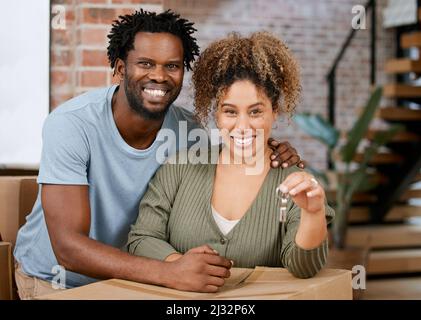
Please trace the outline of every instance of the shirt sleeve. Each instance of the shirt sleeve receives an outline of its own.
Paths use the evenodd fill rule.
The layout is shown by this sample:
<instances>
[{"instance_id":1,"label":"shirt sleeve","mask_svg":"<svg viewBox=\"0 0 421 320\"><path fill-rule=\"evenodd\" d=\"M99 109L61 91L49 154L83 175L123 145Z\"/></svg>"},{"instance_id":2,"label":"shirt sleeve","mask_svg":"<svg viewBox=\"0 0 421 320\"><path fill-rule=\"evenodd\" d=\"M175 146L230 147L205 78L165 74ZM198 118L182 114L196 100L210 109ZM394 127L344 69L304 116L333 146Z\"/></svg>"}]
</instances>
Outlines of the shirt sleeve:
<instances>
[{"instance_id":1,"label":"shirt sleeve","mask_svg":"<svg viewBox=\"0 0 421 320\"><path fill-rule=\"evenodd\" d=\"M139 215L134 225L132 225L128 236L127 249L129 253L136 255L160 260L164 260L169 255L177 252L169 243L168 223L171 211L181 178L179 164L166 163L160 167L154 177L150 182L147 190L139 206Z\"/></svg>"},{"instance_id":2,"label":"shirt sleeve","mask_svg":"<svg viewBox=\"0 0 421 320\"><path fill-rule=\"evenodd\" d=\"M290 208L288 211L286 223L286 230L282 241L281 256L281 261L284 267L285 267L295 276L299 278L310 278L317 274L323 267L326 264L328 252L328 239L326 238L318 247L308 250L300 247L295 243L295 238L300 222L301 209L291 201ZM330 224L334 217L335 213L333 209L326 203L326 218L327 224Z\"/></svg>"},{"instance_id":3,"label":"shirt sleeve","mask_svg":"<svg viewBox=\"0 0 421 320\"><path fill-rule=\"evenodd\" d=\"M38 183L53 184L63 184L88 185L87 173L90 155L88 139L83 129L83 124L71 115L67 114L50 114L44 123L42 135L43 143L39 174L37 181Z\"/></svg>"}]
</instances>

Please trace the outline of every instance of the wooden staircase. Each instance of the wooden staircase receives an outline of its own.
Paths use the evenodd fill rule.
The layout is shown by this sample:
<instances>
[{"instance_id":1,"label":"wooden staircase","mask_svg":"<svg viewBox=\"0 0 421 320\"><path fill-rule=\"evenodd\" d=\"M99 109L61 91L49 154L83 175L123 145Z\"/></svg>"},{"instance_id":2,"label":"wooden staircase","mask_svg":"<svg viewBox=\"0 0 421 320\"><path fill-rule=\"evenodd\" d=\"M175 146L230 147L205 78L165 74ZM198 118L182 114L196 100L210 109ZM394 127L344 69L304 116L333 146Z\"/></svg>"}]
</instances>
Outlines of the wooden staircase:
<instances>
[{"instance_id":1,"label":"wooden staircase","mask_svg":"<svg viewBox=\"0 0 421 320\"><path fill-rule=\"evenodd\" d=\"M402 49L409 49L413 47L417 47L417 48L421 47L421 31L415 31L417 32L413 32L405 34L402 35L401 38L400 44Z\"/></svg>"},{"instance_id":2,"label":"wooden staircase","mask_svg":"<svg viewBox=\"0 0 421 320\"><path fill-rule=\"evenodd\" d=\"M379 118L385 121L393 123L400 122L413 123L417 123L421 121L421 114L419 110L415 110L407 108L389 107L384 107L377 110L376 115Z\"/></svg>"},{"instance_id":3,"label":"wooden staircase","mask_svg":"<svg viewBox=\"0 0 421 320\"><path fill-rule=\"evenodd\" d=\"M390 98L419 98L421 95L421 86L417 86L404 84L394 83L396 84L388 84L384 86L384 90L383 92L385 97Z\"/></svg>"},{"instance_id":4,"label":"wooden staircase","mask_svg":"<svg viewBox=\"0 0 421 320\"><path fill-rule=\"evenodd\" d=\"M388 73L397 73L397 74L413 72L416 73L421 73L421 61L417 60L413 60L408 58L401 58L399 59L394 59L387 61L385 68L385 72Z\"/></svg>"},{"instance_id":5,"label":"wooden staircase","mask_svg":"<svg viewBox=\"0 0 421 320\"><path fill-rule=\"evenodd\" d=\"M421 217L421 206L409 205L405 204L403 205L397 205L392 208L383 219L384 222L403 222L408 219L414 217ZM362 224L370 222L370 208L366 206L355 206L350 210L350 215L348 219L349 223L354 224Z\"/></svg>"},{"instance_id":6,"label":"wooden staircase","mask_svg":"<svg viewBox=\"0 0 421 320\"><path fill-rule=\"evenodd\" d=\"M421 60L415 60L403 55L385 62L385 72L396 76L396 82L384 85L384 96L396 100L398 107L382 107L376 112L376 117L389 124L400 124L404 127L404 131L399 132L386 146L389 152L377 154L369 164L376 171L375 175L382 177L376 189L369 193L362 193L353 198L353 205L348 218L349 226L347 234L347 246L370 247L367 269L368 275L385 276L421 273L421 176L420 172L421 162L421 105L415 104L421 101L421 86L410 81L421 76ZM415 31L410 33L403 34L400 38L400 45L402 49L421 48L421 31ZM370 129L366 138L371 140L378 130ZM354 161L361 161L363 154L357 154ZM327 194L333 199L334 191Z\"/></svg>"},{"instance_id":7,"label":"wooden staircase","mask_svg":"<svg viewBox=\"0 0 421 320\"><path fill-rule=\"evenodd\" d=\"M391 140L393 142L420 142L421 140L421 136L418 134L413 132L405 131L401 131L396 134ZM379 133L386 130L369 130L367 134L367 139L372 140L373 140L375 135Z\"/></svg>"}]
</instances>

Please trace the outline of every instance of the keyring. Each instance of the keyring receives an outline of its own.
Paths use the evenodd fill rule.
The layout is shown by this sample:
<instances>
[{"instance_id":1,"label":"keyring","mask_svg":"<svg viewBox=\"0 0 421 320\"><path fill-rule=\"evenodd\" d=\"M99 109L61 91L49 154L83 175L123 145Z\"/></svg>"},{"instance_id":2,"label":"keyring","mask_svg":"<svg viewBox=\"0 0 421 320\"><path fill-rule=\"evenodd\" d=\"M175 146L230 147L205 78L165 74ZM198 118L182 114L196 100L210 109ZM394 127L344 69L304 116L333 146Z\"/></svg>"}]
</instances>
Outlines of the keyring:
<instances>
[{"instance_id":1,"label":"keyring","mask_svg":"<svg viewBox=\"0 0 421 320\"><path fill-rule=\"evenodd\" d=\"M276 193L278 197L278 198L282 198L282 194L283 194L279 187L276 188Z\"/></svg>"},{"instance_id":2,"label":"keyring","mask_svg":"<svg viewBox=\"0 0 421 320\"><path fill-rule=\"evenodd\" d=\"M286 221L287 211L287 204L289 196L289 194L288 193L284 193L279 189L281 188L277 187L276 190L277 197L280 199L279 206L279 219L282 223Z\"/></svg>"}]
</instances>

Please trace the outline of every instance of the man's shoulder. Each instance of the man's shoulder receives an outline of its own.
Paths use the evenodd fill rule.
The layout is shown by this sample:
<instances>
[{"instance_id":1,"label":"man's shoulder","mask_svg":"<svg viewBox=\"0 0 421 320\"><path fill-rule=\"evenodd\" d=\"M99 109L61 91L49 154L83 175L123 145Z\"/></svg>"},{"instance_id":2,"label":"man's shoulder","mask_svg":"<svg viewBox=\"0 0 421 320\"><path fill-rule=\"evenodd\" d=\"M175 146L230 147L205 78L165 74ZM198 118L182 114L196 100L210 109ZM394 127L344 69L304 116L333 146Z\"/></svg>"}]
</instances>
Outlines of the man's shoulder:
<instances>
[{"instance_id":1,"label":"man's shoulder","mask_svg":"<svg viewBox=\"0 0 421 320\"><path fill-rule=\"evenodd\" d=\"M68 100L61 104L56 108L54 110L51 114L65 114L77 112L82 112L90 107L99 105L103 104L107 101L107 97L110 91L110 90L114 90L115 86L110 86L112 87L107 87L96 89L91 90L81 94Z\"/></svg>"},{"instance_id":2,"label":"man's shoulder","mask_svg":"<svg viewBox=\"0 0 421 320\"><path fill-rule=\"evenodd\" d=\"M104 111L107 104L107 97L113 88L114 87L107 87L103 88L88 91L80 95L70 99L61 104L50 113L47 117L44 126L54 126L53 124L59 126L63 125L76 126L84 126L89 122L95 121L100 115L105 115Z\"/></svg>"}]
</instances>

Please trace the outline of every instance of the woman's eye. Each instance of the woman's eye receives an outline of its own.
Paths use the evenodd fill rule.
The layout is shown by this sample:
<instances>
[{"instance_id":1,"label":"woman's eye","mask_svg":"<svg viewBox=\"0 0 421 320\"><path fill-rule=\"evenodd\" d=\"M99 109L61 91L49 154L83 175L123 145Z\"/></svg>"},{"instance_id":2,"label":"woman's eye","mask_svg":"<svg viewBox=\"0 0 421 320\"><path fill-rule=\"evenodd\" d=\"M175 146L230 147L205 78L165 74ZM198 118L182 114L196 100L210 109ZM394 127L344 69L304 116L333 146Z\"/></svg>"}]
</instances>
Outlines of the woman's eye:
<instances>
[{"instance_id":1,"label":"woman's eye","mask_svg":"<svg viewBox=\"0 0 421 320\"><path fill-rule=\"evenodd\" d=\"M261 111L258 109L254 109L256 110L253 110L249 113L253 116L256 116L261 114Z\"/></svg>"},{"instance_id":2,"label":"woman's eye","mask_svg":"<svg viewBox=\"0 0 421 320\"><path fill-rule=\"evenodd\" d=\"M235 115L235 111L233 110L225 110L224 112L229 115Z\"/></svg>"}]
</instances>

